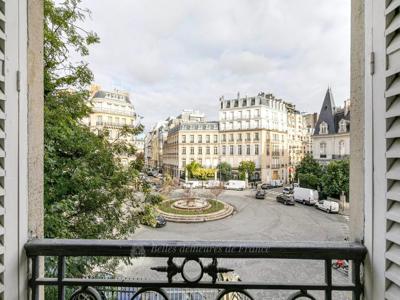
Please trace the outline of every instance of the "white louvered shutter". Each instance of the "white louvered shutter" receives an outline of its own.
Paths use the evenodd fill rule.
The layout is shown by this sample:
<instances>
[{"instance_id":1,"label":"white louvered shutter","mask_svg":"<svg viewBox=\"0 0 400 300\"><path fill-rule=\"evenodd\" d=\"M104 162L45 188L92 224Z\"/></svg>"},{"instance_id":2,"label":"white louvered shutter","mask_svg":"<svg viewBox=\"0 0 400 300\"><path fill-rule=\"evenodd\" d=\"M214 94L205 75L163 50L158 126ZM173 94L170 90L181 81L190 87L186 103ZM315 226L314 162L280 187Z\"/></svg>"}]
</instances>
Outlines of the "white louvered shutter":
<instances>
[{"instance_id":1,"label":"white louvered shutter","mask_svg":"<svg viewBox=\"0 0 400 300\"><path fill-rule=\"evenodd\" d=\"M4 177L5 173L4 168L4 161L5 153L4 151L5 139L4 127L5 123L5 99L6 101L5 92L5 45L6 41L5 26L5 5L4 1L0 1L0 298L3 298L4 288L4 211L4 198L5 194L4 187Z\"/></svg>"},{"instance_id":2,"label":"white louvered shutter","mask_svg":"<svg viewBox=\"0 0 400 300\"><path fill-rule=\"evenodd\" d=\"M387 1L385 13L386 71L385 77L386 83L386 129L386 162L387 168L386 177L387 181L386 206L386 252L385 254L386 262L385 270L386 283L385 299L400 299L400 195L400 1L398 0Z\"/></svg>"}]
</instances>

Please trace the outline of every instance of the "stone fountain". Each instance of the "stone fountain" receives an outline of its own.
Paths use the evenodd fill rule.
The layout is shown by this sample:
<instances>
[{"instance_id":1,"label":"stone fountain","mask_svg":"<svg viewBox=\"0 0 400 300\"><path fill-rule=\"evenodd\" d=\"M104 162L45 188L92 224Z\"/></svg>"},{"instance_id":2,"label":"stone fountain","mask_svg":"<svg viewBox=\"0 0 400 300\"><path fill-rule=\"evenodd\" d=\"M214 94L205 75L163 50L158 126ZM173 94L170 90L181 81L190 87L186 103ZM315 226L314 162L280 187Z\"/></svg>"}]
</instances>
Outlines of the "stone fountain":
<instances>
[{"instance_id":1,"label":"stone fountain","mask_svg":"<svg viewBox=\"0 0 400 300\"><path fill-rule=\"evenodd\" d=\"M196 197L193 195L192 186L191 184L189 188L185 190L185 195L184 199L178 200L174 202L173 202L172 206L175 208L185 210L205 210L211 207L211 205L208 200L204 198Z\"/></svg>"}]
</instances>

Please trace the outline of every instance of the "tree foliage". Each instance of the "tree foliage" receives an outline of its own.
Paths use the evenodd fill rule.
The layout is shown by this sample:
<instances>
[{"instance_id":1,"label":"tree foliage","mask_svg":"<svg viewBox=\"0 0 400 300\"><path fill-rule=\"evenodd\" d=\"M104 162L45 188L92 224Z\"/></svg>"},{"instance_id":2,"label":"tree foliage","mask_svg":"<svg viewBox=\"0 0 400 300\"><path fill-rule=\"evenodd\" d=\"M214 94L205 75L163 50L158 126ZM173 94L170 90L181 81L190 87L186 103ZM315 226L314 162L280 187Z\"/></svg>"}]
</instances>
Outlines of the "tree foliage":
<instances>
[{"instance_id":1,"label":"tree foliage","mask_svg":"<svg viewBox=\"0 0 400 300\"><path fill-rule=\"evenodd\" d=\"M212 178L214 178L216 170L212 168L199 168L195 170L194 170L192 174L193 174L193 177L199 180L206 180Z\"/></svg>"},{"instance_id":2,"label":"tree foliage","mask_svg":"<svg viewBox=\"0 0 400 300\"><path fill-rule=\"evenodd\" d=\"M240 179L244 180L245 178L246 180L246 175L247 173L247 178L250 179L254 173L255 169L255 163L252 161L241 161L238 168L240 175Z\"/></svg>"},{"instance_id":3,"label":"tree foliage","mask_svg":"<svg viewBox=\"0 0 400 300\"><path fill-rule=\"evenodd\" d=\"M190 164L186 165L186 169L188 173L188 177L190 178L194 178L194 172L197 172L195 171L201 168L200 162L199 164L197 161L192 161Z\"/></svg>"},{"instance_id":4,"label":"tree foliage","mask_svg":"<svg viewBox=\"0 0 400 300\"><path fill-rule=\"evenodd\" d=\"M319 178L321 178L323 171L322 167L312 156L308 155L306 155L299 164L296 168L295 178L293 179L298 180L299 178L299 174L312 174Z\"/></svg>"},{"instance_id":5,"label":"tree foliage","mask_svg":"<svg viewBox=\"0 0 400 300\"><path fill-rule=\"evenodd\" d=\"M301 173L298 175L299 183L300 181L300 186L304 188L315 189L315 190L319 189L320 183L320 177L319 179L316 175L309 173L304 173L306 174Z\"/></svg>"},{"instance_id":6,"label":"tree foliage","mask_svg":"<svg viewBox=\"0 0 400 300\"><path fill-rule=\"evenodd\" d=\"M322 178L322 189L323 193L330 197L339 198L342 192L348 195L349 191L349 160L347 159L345 160L331 161L326 168L326 170Z\"/></svg>"},{"instance_id":7,"label":"tree foliage","mask_svg":"<svg viewBox=\"0 0 400 300\"><path fill-rule=\"evenodd\" d=\"M124 153L129 156L135 156L135 148L127 144L124 137L141 132L142 128L122 128L117 139L109 143L106 138L108 133L105 131L97 135L80 121L90 113L90 108L87 104L88 94L88 87L93 78L87 63L82 60L75 61L73 56L81 59L89 53L89 46L100 41L97 35L80 27L89 12L80 7L80 0L65 0L61 2L45 0L44 5L45 20L44 25L44 131L45 145L44 169L45 236L49 238L73 238L116 239L125 237L133 232L136 227L140 201L135 197L136 188L140 188L137 178L142 164L138 159L128 167L123 167L116 155Z\"/></svg>"},{"instance_id":8,"label":"tree foliage","mask_svg":"<svg viewBox=\"0 0 400 300\"><path fill-rule=\"evenodd\" d=\"M223 181L227 181L231 179L232 177L232 168L230 164L226 162L221 162L217 167L220 177L221 180Z\"/></svg>"}]
</instances>

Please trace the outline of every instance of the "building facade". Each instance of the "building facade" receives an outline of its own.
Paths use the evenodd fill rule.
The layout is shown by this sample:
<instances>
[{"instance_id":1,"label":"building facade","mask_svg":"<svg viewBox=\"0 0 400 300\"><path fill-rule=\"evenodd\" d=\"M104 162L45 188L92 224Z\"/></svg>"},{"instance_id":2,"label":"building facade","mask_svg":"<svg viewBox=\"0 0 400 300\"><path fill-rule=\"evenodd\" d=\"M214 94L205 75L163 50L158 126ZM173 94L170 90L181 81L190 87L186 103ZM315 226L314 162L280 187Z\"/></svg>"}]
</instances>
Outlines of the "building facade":
<instances>
[{"instance_id":1,"label":"building facade","mask_svg":"<svg viewBox=\"0 0 400 300\"><path fill-rule=\"evenodd\" d=\"M120 135L120 130L125 126L132 128L138 126L138 119L133 104L131 103L129 93L125 91L114 90L110 91L102 90L100 86L94 85L91 88L91 95L88 101L92 109L92 113L82 121L89 126L92 131L98 133L108 131L108 136L107 137L110 142L113 142L121 138ZM127 142L135 146L139 152L143 152L144 145L143 138L137 136L133 134L128 134L127 136L123 137ZM122 163L127 164L131 160L127 157L121 156Z\"/></svg>"},{"instance_id":2,"label":"building facade","mask_svg":"<svg viewBox=\"0 0 400 300\"><path fill-rule=\"evenodd\" d=\"M194 161L206 168L216 168L219 162L219 149L218 122L210 122L205 121L201 122L183 122L175 126L169 130L167 140L164 145L163 168L164 172L174 177L179 177L184 178L185 175L186 165Z\"/></svg>"},{"instance_id":3,"label":"building facade","mask_svg":"<svg viewBox=\"0 0 400 300\"><path fill-rule=\"evenodd\" d=\"M316 124L319 116L318 113L303 113L303 119L306 133L304 137L304 144L305 148L304 153L308 155L312 155L313 151L312 142L312 137L314 133Z\"/></svg>"},{"instance_id":4,"label":"building facade","mask_svg":"<svg viewBox=\"0 0 400 300\"><path fill-rule=\"evenodd\" d=\"M145 138L145 149L146 155L145 153L146 166L151 169L161 170L162 166L163 146L167 138L168 132L168 120L159 122L154 126L150 132L148 132Z\"/></svg>"},{"instance_id":5,"label":"building facade","mask_svg":"<svg viewBox=\"0 0 400 300\"><path fill-rule=\"evenodd\" d=\"M336 107L334 101L332 92L330 88L328 88L324 99L319 117L315 127L314 133L312 137L313 151L313 157L321 163L326 165L330 160L349 158L350 150L350 100L345 101L344 107Z\"/></svg>"},{"instance_id":6,"label":"building facade","mask_svg":"<svg viewBox=\"0 0 400 300\"><path fill-rule=\"evenodd\" d=\"M296 164L304 157L304 145L309 139L302 114L296 110L294 105L277 98L271 94L260 93L255 97L242 97L238 94L237 98L227 100L221 97L219 114L221 149L221 160L229 163L236 172L241 161L250 160L254 162L256 166L253 180L265 182L270 182L274 180L279 180L283 182L288 182Z\"/></svg>"}]
</instances>

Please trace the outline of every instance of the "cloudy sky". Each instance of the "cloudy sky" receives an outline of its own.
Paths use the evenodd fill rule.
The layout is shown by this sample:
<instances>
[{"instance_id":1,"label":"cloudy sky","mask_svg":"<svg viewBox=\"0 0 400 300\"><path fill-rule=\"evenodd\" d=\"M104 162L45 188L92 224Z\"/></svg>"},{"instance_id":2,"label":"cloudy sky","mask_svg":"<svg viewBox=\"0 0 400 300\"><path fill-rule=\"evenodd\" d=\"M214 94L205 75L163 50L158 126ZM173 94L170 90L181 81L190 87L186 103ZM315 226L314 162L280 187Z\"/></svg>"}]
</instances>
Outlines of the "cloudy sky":
<instances>
[{"instance_id":1,"label":"cloudy sky","mask_svg":"<svg viewBox=\"0 0 400 300\"><path fill-rule=\"evenodd\" d=\"M136 109L144 118L143 122L148 129L155 122L190 108L201 110L212 120L217 118L219 96L234 97L239 91L241 95L254 95L261 91L271 92L278 97L294 103L303 111L319 111L327 86L332 87L336 103L341 105L349 96L350 40L350 0L344 0L181 0L84 0L84 5L92 11L91 19L85 22L85 27L99 33L101 43L93 47L88 59L95 76L95 81L107 89L118 88L129 90Z\"/></svg>"}]
</instances>

